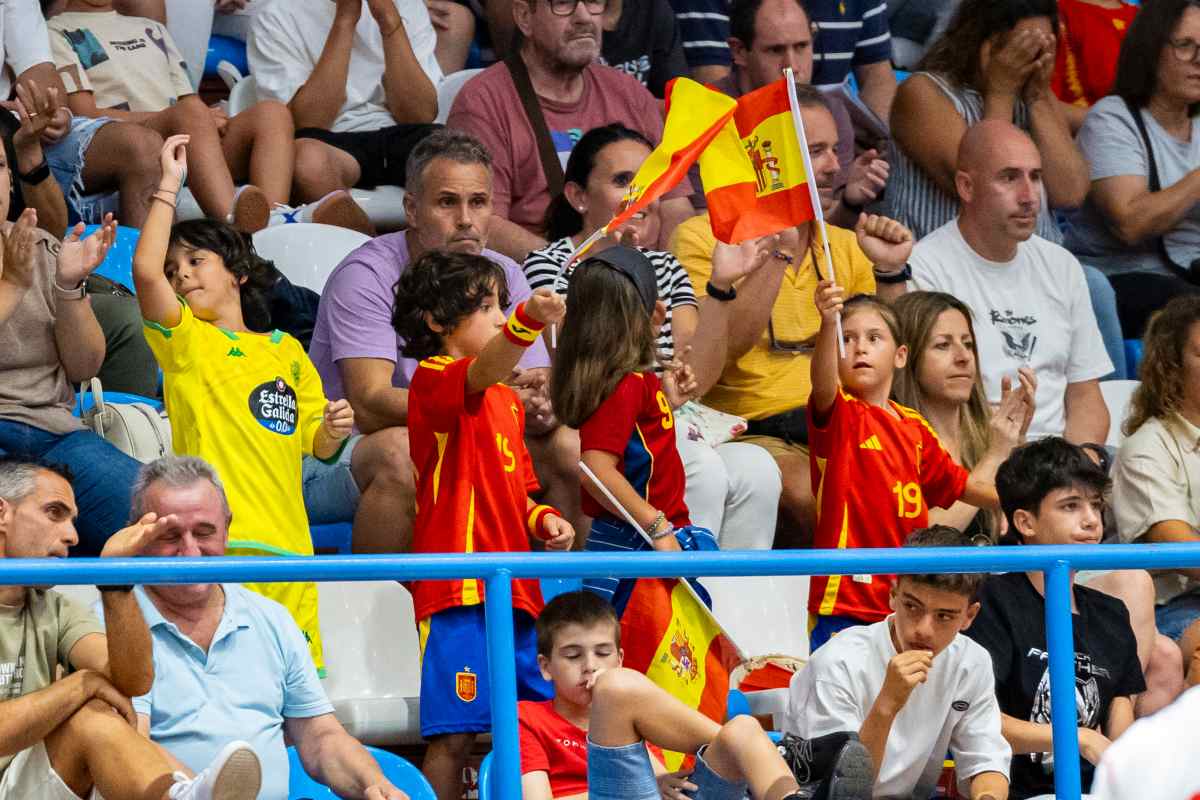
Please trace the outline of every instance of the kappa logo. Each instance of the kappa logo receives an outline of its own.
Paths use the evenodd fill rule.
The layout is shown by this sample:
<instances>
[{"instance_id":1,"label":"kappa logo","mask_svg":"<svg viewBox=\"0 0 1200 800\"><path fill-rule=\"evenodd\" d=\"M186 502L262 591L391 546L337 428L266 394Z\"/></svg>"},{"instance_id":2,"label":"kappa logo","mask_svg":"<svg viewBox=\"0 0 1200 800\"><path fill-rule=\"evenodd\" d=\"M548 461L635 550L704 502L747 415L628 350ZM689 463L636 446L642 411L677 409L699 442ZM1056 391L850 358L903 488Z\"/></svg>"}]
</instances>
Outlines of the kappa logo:
<instances>
[{"instance_id":1,"label":"kappa logo","mask_svg":"<svg viewBox=\"0 0 1200 800\"><path fill-rule=\"evenodd\" d=\"M240 350L240 348L235 345L228 351L227 356L230 357L245 357L244 352Z\"/></svg>"},{"instance_id":2,"label":"kappa logo","mask_svg":"<svg viewBox=\"0 0 1200 800\"><path fill-rule=\"evenodd\" d=\"M455 691L458 698L462 701L468 703L473 702L477 696L477 675L471 672L469 667L464 667L464 671L456 672Z\"/></svg>"},{"instance_id":3,"label":"kappa logo","mask_svg":"<svg viewBox=\"0 0 1200 800\"><path fill-rule=\"evenodd\" d=\"M860 449L880 451L884 450L877 436L873 434L870 436L859 445Z\"/></svg>"},{"instance_id":4,"label":"kappa logo","mask_svg":"<svg viewBox=\"0 0 1200 800\"><path fill-rule=\"evenodd\" d=\"M957 700L952 703L952 708L956 711L961 712L965 712L969 707L969 702L964 700Z\"/></svg>"}]
</instances>

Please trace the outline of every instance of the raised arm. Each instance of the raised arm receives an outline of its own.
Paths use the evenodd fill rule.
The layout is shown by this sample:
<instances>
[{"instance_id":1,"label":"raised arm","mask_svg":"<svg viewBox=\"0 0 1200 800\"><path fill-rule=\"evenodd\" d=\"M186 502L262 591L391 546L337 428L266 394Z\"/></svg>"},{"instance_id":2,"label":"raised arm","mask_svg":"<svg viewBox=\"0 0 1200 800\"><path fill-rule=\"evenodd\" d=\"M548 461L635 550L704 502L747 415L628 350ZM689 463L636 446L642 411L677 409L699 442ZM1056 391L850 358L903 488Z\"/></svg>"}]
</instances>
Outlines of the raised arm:
<instances>
[{"instance_id":1,"label":"raised arm","mask_svg":"<svg viewBox=\"0 0 1200 800\"><path fill-rule=\"evenodd\" d=\"M336 0L335 16L324 46L315 66L307 79L294 94L288 104L297 129L306 127L331 128L346 100L346 89L349 65L355 31L362 9L362 0Z\"/></svg>"},{"instance_id":2,"label":"raised arm","mask_svg":"<svg viewBox=\"0 0 1200 800\"><path fill-rule=\"evenodd\" d=\"M4 322L12 313L32 285L34 266L35 229L37 222L37 212L32 207L26 209L3 237L3 247L0 251L0 323Z\"/></svg>"},{"instance_id":3,"label":"raised arm","mask_svg":"<svg viewBox=\"0 0 1200 800\"><path fill-rule=\"evenodd\" d=\"M17 99L9 104L18 114L20 126L12 138L16 159L12 171L14 182L18 175L29 175L31 179L20 179L21 189L26 207L36 208L38 215L38 226L57 238L69 227L66 202L59 184L48 171L38 175L47 164L42 143L42 137L70 116L62 106L60 92L56 86L42 88L36 80L18 80L16 87ZM26 70L23 76L36 70Z\"/></svg>"},{"instance_id":4,"label":"raised arm","mask_svg":"<svg viewBox=\"0 0 1200 800\"><path fill-rule=\"evenodd\" d=\"M812 389L809 400L809 406L816 415L825 415L832 407L840 390L839 365L839 344L837 339L838 319L843 307L844 290L829 280L823 280L818 283L814 300L817 309L821 316L821 323L810 367Z\"/></svg>"},{"instance_id":5,"label":"raised arm","mask_svg":"<svg viewBox=\"0 0 1200 800\"><path fill-rule=\"evenodd\" d=\"M111 214L107 214L100 228L85 239L80 238L84 229L83 223L79 222L63 242L58 252L55 277L56 311L54 322L54 335L60 361L70 383L79 383L96 375L104 360L106 349L104 335L92 310L90 299L79 294L88 275L103 262L115 238L117 225Z\"/></svg>"},{"instance_id":6,"label":"raised arm","mask_svg":"<svg viewBox=\"0 0 1200 800\"><path fill-rule=\"evenodd\" d=\"M506 381L527 349L536 339L539 331L546 325L560 323L565 315L565 299L549 288L542 288L535 291L529 299L518 306L506 324L506 330L493 336L467 370L467 393L483 392L488 386ZM536 324L536 330L528 324L529 320Z\"/></svg>"},{"instance_id":7,"label":"raised arm","mask_svg":"<svg viewBox=\"0 0 1200 800\"><path fill-rule=\"evenodd\" d=\"M1055 42L1053 37L1044 37L1042 50L1024 87L1023 98L1029 113L1030 134L1038 147L1044 167L1043 178L1049 204L1053 208L1075 208L1082 205L1089 189L1089 168L1073 136L1068 117L1063 113L1062 105L1049 87L1055 64L1054 52Z\"/></svg>"},{"instance_id":8,"label":"raised arm","mask_svg":"<svg viewBox=\"0 0 1200 800\"><path fill-rule=\"evenodd\" d=\"M137 298L143 318L167 328L173 328L179 324L181 317L179 302L164 269L177 195L186 173L187 163L186 146L190 137L176 134L165 141L160 154L162 173L159 188L154 194L133 258L133 276Z\"/></svg>"},{"instance_id":9,"label":"raised arm","mask_svg":"<svg viewBox=\"0 0 1200 800\"><path fill-rule=\"evenodd\" d=\"M436 88L416 57L405 23L393 0L368 0L368 6L382 34L385 60L385 70L383 80L386 104L393 117L400 123L432 123L438 114L438 101Z\"/></svg>"}]
</instances>

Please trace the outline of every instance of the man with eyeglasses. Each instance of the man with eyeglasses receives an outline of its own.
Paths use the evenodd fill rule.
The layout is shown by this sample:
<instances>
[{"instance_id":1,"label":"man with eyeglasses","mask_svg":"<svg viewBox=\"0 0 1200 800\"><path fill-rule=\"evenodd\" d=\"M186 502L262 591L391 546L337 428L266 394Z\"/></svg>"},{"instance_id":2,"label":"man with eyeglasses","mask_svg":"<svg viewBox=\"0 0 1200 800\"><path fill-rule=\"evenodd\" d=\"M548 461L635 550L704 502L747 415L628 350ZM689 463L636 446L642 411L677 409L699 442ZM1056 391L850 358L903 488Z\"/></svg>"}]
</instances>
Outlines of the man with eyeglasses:
<instances>
[{"instance_id":1,"label":"man with eyeglasses","mask_svg":"<svg viewBox=\"0 0 1200 800\"><path fill-rule=\"evenodd\" d=\"M876 285L873 269L883 273L903 272L912 235L896 221L872 215L862 217L855 232L827 225L833 275L825 260L815 223L810 222L782 232L768 264L732 287L715 286L710 281L715 240L707 216L696 217L678 226L670 247L691 277L697 296L710 301L733 303L726 368L702 401L708 406L749 419L749 431L738 440L759 445L770 453L780 468L783 484L776 546L807 546L813 527L814 502L810 473L805 408L811 389L810 360L821 317L812 301L818 280L834 276L848 296L875 293ZM811 86L800 85L797 94L810 151L813 174L826 214L834 202L834 183L839 167L836 153L838 132L825 95Z\"/></svg>"},{"instance_id":2,"label":"man with eyeglasses","mask_svg":"<svg viewBox=\"0 0 1200 800\"><path fill-rule=\"evenodd\" d=\"M296 126L298 177L292 193L299 202L315 202L338 190L381 185L404 185L404 168L410 150L433 129L438 110L436 87L443 75L435 54L437 37L423 0L267 0L253 18L247 44L248 59L260 99L272 98L287 104Z\"/></svg>"},{"instance_id":3,"label":"man with eyeglasses","mask_svg":"<svg viewBox=\"0 0 1200 800\"><path fill-rule=\"evenodd\" d=\"M513 0L513 18L522 41L507 61L493 65L466 83L452 106L447 124L476 136L491 153L494 167L493 212L489 238L490 246L521 263L530 251L544 246L544 217L552 195L561 190L561 169L578 139L591 128L619 122L656 142L661 138L663 122L658 102L635 78L596 62L601 47L602 21L609 0ZM693 213L686 183L669 192L660 205L662 242L666 239L677 223Z\"/></svg>"}]
</instances>

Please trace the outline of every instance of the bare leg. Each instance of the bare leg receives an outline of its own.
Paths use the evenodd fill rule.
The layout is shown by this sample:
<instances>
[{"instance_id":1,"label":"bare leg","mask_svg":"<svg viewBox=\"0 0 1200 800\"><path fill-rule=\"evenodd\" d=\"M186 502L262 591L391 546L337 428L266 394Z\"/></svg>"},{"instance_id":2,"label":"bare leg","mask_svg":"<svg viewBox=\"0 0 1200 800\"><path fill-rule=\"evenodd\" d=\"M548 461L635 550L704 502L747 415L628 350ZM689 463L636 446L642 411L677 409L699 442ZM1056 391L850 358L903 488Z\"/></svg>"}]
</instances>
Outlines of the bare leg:
<instances>
[{"instance_id":1,"label":"bare leg","mask_svg":"<svg viewBox=\"0 0 1200 800\"><path fill-rule=\"evenodd\" d=\"M580 457L579 432L562 424L543 436L526 435L526 445L530 453L542 491L541 501L557 508L576 530L575 549L582 549L591 521L582 511L580 483L581 475L578 465Z\"/></svg>"},{"instance_id":2,"label":"bare leg","mask_svg":"<svg viewBox=\"0 0 1200 800\"><path fill-rule=\"evenodd\" d=\"M93 699L46 738L45 745L53 768L71 790L81 797L85 797L94 785L104 797L149 800L164 798L173 782L172 767L159 748L133 728L107 704Z\"/></svg>"},{"instance_id":3,"label":"bare leg","mask_svg":"<svg viewBox=\"0 0 1200 800\"><path fill-rule=\"evenodd\" d=\"M774 547L778 549L791 548L807 548L812 546L812 538L815 528L816 502L812 491L810 465L807 455L789 453L785 454L773 454L781 472L782 486L780 501L780 510Z\"/></svg>"},{"instance_id":4,"label":"bare leg","mask_svg":"<svg viewBox=\"0 0 1200 800\"><path fill-rule=\"evenodd\" d=\"M1184 663L1186 667L1186 682L1189 687L1200 685L1200 620L1190 626L1179 640L1179 646L1182 652Z\"/></svg>"},{"instance_id":5,"label":"bare leg","mask_svg":"<svg viewBox=\"0 0 1200 800\"><path fill-rule=\"evenodd\" d=\"M188 149L189 178L188 185L201 208L208 217L225 220L233 207L235 187L222 147L221 139L209 110L197 95L190 95L146 121L146 125L164 137L176 134L188 134L190 138Z\"/></svg>"},{"instance_id":6,"label":"bare leg","mask_svg":"<svg viewBox=\"0 0 1200 800\"><path fill-rule=\"evenodd\" d=\"M1184 675L1185 663L1182 656L1182 652L1176 643L1162 634L1157 633L1148 665L1144 671L1147 690L1136 697L1135 704L1135 716L1139 718L1152 714L1174 701L1185 688Z\"/></svg>"},{"instance_id":7,"label":"bare leg","mask_svg":"<svg viewBox=\"0 0 1200 800\"><path fill-rule=\"evenodd\" d=\"M299 204L317 201L329 193L341 189L348 189L354 186L361 176L361 170L356 160L348 153L319 140L307 138L295 139L295 155L292 193L294 202Z\"/></svg>"},{"instance_id":8,"label":"bare leg","mask_svg":"<svg viewBox=\"0 0 1200 800\"><path fill-rule=\"evenodd\" d=\"M380 430L363 438L354 449L351 460L352 475L362 492L353 527L353 553L394 553L407 551L410 544L415 507L415 485L410 455L407 428L393 427Z\"/></svg>"},{"instance_id":9,"label":"bare leg","mask_svg":"<svg viewBox=\"0 0 1200 800\"><path fill-rule=\"evenodd\" d=\"M460 800L463 790L463 770L476 737L473 733L443 735L432 739L428 746L422 768L422 772L429 781L439 800Z\"/></svg>"},{"instance_id":10,"label":"bare leg","mask_svg":"<svg viewBox=\"0 0 1200 800\"><path fill-rule=\"evenodd\" d=\"M151 194L158 186L161 175L159 156L163 140L155 131L134 123L114 122L102 126L96 133L86 153L82 176L85 191L89 193L116 190L120 193L120 223L141 229L148 212Z\"/></svg>"},{"instance_id":11,"label":"bare leg","mask_svg":"<svg viewBox=\"0 0 1200 800\"><path fill-rule=\"evenodd\" d=\"M248 182L262 189L271 203L286 204L290 196L293 177L294 155L293 124L290 112L285 105L276 101L261 101L230 119L220 143L233 178L237 182Z\"/></svg>"}]
</instances>

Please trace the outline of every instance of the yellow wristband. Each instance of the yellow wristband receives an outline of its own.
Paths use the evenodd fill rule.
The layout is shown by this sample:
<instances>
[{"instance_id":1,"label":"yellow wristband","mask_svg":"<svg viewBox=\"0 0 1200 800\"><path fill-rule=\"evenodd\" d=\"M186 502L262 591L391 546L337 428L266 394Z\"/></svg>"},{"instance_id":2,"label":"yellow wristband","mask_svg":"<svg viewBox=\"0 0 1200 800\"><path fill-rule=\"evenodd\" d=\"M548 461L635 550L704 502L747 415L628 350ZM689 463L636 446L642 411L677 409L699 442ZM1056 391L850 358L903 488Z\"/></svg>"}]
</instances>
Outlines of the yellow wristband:
<instances>
[{"instance_id":1,"label":"yellow wristband","mask_svg":"<svg viewBox=\"0 0 1200 800\"><path fill-rule=\"evenodd\" d=\"M527 527L530 535L537 539L545 541L548 537L542 531L544 518L549 515L561 516L561 513L553 507L545 504L540 504L531 509L527 517Z\"/></svg>"}]
</instances>

